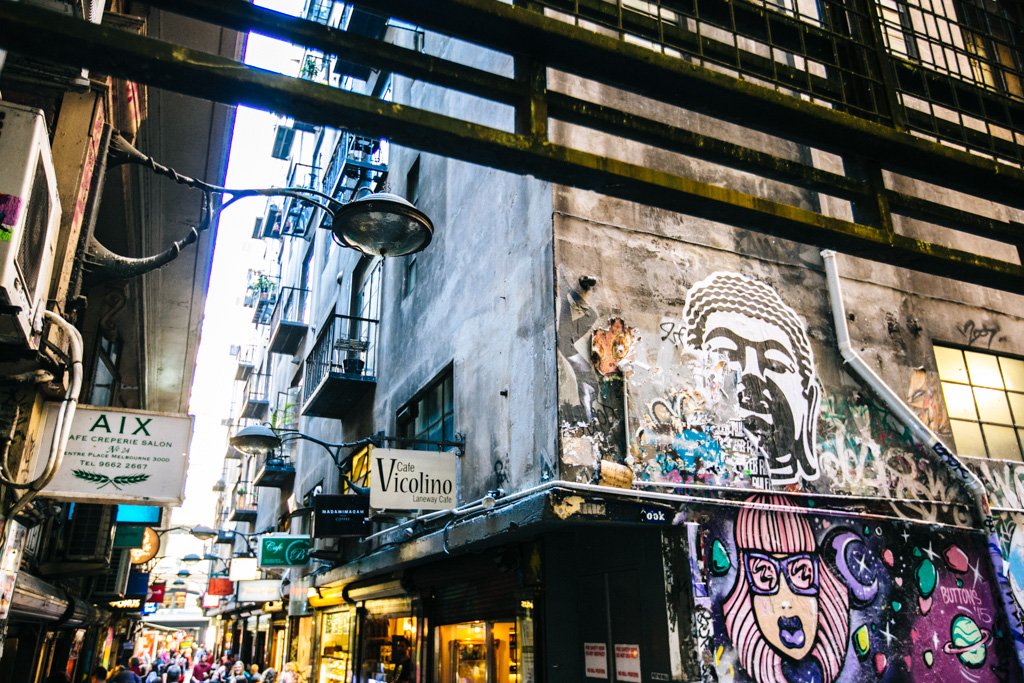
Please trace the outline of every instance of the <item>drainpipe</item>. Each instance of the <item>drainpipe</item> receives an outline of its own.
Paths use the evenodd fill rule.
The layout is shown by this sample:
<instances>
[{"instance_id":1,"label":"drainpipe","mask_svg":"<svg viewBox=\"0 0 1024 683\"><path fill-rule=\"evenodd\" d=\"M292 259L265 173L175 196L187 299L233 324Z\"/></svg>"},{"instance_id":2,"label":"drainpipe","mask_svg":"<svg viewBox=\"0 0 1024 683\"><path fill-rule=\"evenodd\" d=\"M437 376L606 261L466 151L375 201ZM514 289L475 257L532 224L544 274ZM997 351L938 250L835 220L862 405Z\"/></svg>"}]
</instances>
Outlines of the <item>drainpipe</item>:
<instances>
[{"instance_id":1,"label":"drainpipe","mask_svg":"<svg viewBox=\"0 0 1024 683\"><path fill-rule=\"evenodd\" d=\"M987 535L989 559L999 585L999 594L1019 665L1024 672L1024 629L1019 618L1008 582L1003 570L1003 560L986 489L979 477L962 463L903 401L894 390L885 383L856 351L851 343L836 261L836 252L824 249L821 253L824 262L829 298L833 316L839 350L845 364L863 381L910 432L914 440L922 446L935 463L946 470L955 481L959 482L972 501L978 525Z\"/></svg>"}]
</instances>

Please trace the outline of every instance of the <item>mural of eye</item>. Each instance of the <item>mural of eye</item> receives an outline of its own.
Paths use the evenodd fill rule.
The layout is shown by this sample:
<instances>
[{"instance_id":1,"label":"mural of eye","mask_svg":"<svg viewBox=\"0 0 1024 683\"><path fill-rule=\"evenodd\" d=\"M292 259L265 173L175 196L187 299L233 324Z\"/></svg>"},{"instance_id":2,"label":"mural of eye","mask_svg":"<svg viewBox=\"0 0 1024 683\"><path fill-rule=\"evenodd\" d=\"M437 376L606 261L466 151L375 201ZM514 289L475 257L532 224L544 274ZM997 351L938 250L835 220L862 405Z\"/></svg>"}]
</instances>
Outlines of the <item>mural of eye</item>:
<instances>
[{"instance_id":1,"label":"mural of eye","mask_svg":"<svg viewBox=\"0 0 1024 683\"><path fill-rule=\"evenodd\" d=\"M748 564L750 580L753 588L757 591L767 594L777 592L779 582L778 570L774 563L767 557L755 557L748 558Z\"/></svg>"},{"instance_id":2,"label":"mural of eye","mask_svg":"<svg viewBox=\"0 0 1024 683\"><path fill-rule=\"evenodd\" d=\"M811 557L807 556L805 557L796 557L787 565L789 580L794 590L809 590L815 587L815 567Z\"/></svg>"}]
</instances>

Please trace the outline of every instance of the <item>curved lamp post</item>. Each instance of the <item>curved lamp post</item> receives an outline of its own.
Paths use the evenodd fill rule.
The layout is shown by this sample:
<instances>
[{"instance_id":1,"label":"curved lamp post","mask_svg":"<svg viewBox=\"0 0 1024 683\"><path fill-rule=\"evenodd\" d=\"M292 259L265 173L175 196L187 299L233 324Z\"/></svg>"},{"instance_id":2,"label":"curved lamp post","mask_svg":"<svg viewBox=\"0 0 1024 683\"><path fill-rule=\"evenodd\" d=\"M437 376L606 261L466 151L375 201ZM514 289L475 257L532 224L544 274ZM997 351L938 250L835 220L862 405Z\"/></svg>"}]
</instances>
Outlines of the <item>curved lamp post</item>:
<instances>
[{"instance_id":1,"label":"curved lamp post","mask_svg":"<svg viewBox=\"0 0 1024 683\"><path fill-rule=\"evenodd\" d=\"M327 442L294 430L276 430L266 425L251 425L240 430L228 440L234 448L247 455L260 455L270 453L280 448L283 444L294 441L307 441L320 446L327 452L338 469L343 471L347 463L341 459L341 450L371 444L374 440L369 437L352 442L334 443ZM345 472L340 472L340 476L352 490L361 495L369 495L369 488L357 485L349 479Z\"/></svg>"},{"instance_id":2,"label":"curved lamp post","mask_svg":"<svg viewBox=\"0 0 1024 683\"><path fill-rule=\"evenodd\" d=\"M124 257L109 250L94 238L90 238L87 263L95 271L121 278L133 277L156 269L174 260L184 247L197 241L200 233L211 227L218 212L245 197L289 197L321 209L331 217L331 228L337 243L367 255L397 257L419 252L430 244L433 234L433 223L426 215L402 197L384 192L366 194L343 204L332 196L311 188L297 187L271 188L229 188L212 184L182 174L138 150L119 134L113 133L104 161L107 165L134 164L142 166L177 183L203 192L203 201L199 224L191 228L186 236L158 254L141 258ZM214 196L230 197L217 208Z\"/></svg>"}]
</instances>

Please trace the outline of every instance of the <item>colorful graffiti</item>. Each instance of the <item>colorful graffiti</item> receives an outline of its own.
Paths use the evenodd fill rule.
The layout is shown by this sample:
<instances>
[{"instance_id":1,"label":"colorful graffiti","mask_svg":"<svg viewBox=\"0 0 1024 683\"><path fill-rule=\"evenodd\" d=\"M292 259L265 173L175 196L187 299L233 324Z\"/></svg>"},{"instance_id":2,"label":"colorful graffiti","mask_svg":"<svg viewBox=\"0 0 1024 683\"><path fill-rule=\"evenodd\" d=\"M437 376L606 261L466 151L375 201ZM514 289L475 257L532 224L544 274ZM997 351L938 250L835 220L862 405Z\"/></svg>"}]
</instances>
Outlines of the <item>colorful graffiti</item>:
<instances>
[{"instance_id":1,"label":"colorful graffiti","mask_svg":"<svg viewBox=\"0 0 1024 683\"><path fill-rule=\"evenodd\" d=\"M1007 680L1009 651L986 567L984 536L968 530L813 512L811 499L799 504L788 497L766 494L749 498L734 517L709 516L705 526L702 569L710 598L712 636L701 639L710 650L697 653L709 678L721 681L768 683L851 683L855 681L963 680L975 683Z\"/></svg>"}]
</instances>

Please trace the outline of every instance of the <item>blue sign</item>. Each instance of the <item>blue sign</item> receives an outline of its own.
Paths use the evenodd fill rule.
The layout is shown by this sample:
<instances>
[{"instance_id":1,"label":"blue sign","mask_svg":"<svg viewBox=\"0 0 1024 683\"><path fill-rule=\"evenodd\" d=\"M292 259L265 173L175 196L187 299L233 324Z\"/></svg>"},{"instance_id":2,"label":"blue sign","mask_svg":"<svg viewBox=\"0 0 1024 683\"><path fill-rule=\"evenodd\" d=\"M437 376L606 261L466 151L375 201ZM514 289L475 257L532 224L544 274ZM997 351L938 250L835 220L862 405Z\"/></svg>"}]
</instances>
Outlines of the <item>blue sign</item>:
<instances>
[{"instance_id":1,"label":"blue sign","mask_svg":"<svg viewBox=\"0 0 1024 683\"><path fill-rule=\"evenodd\" d=\"M141 615L150 615L156 612L159 606L158 603L144 603L141 610Z\"/></svg>"}]
</instances>

